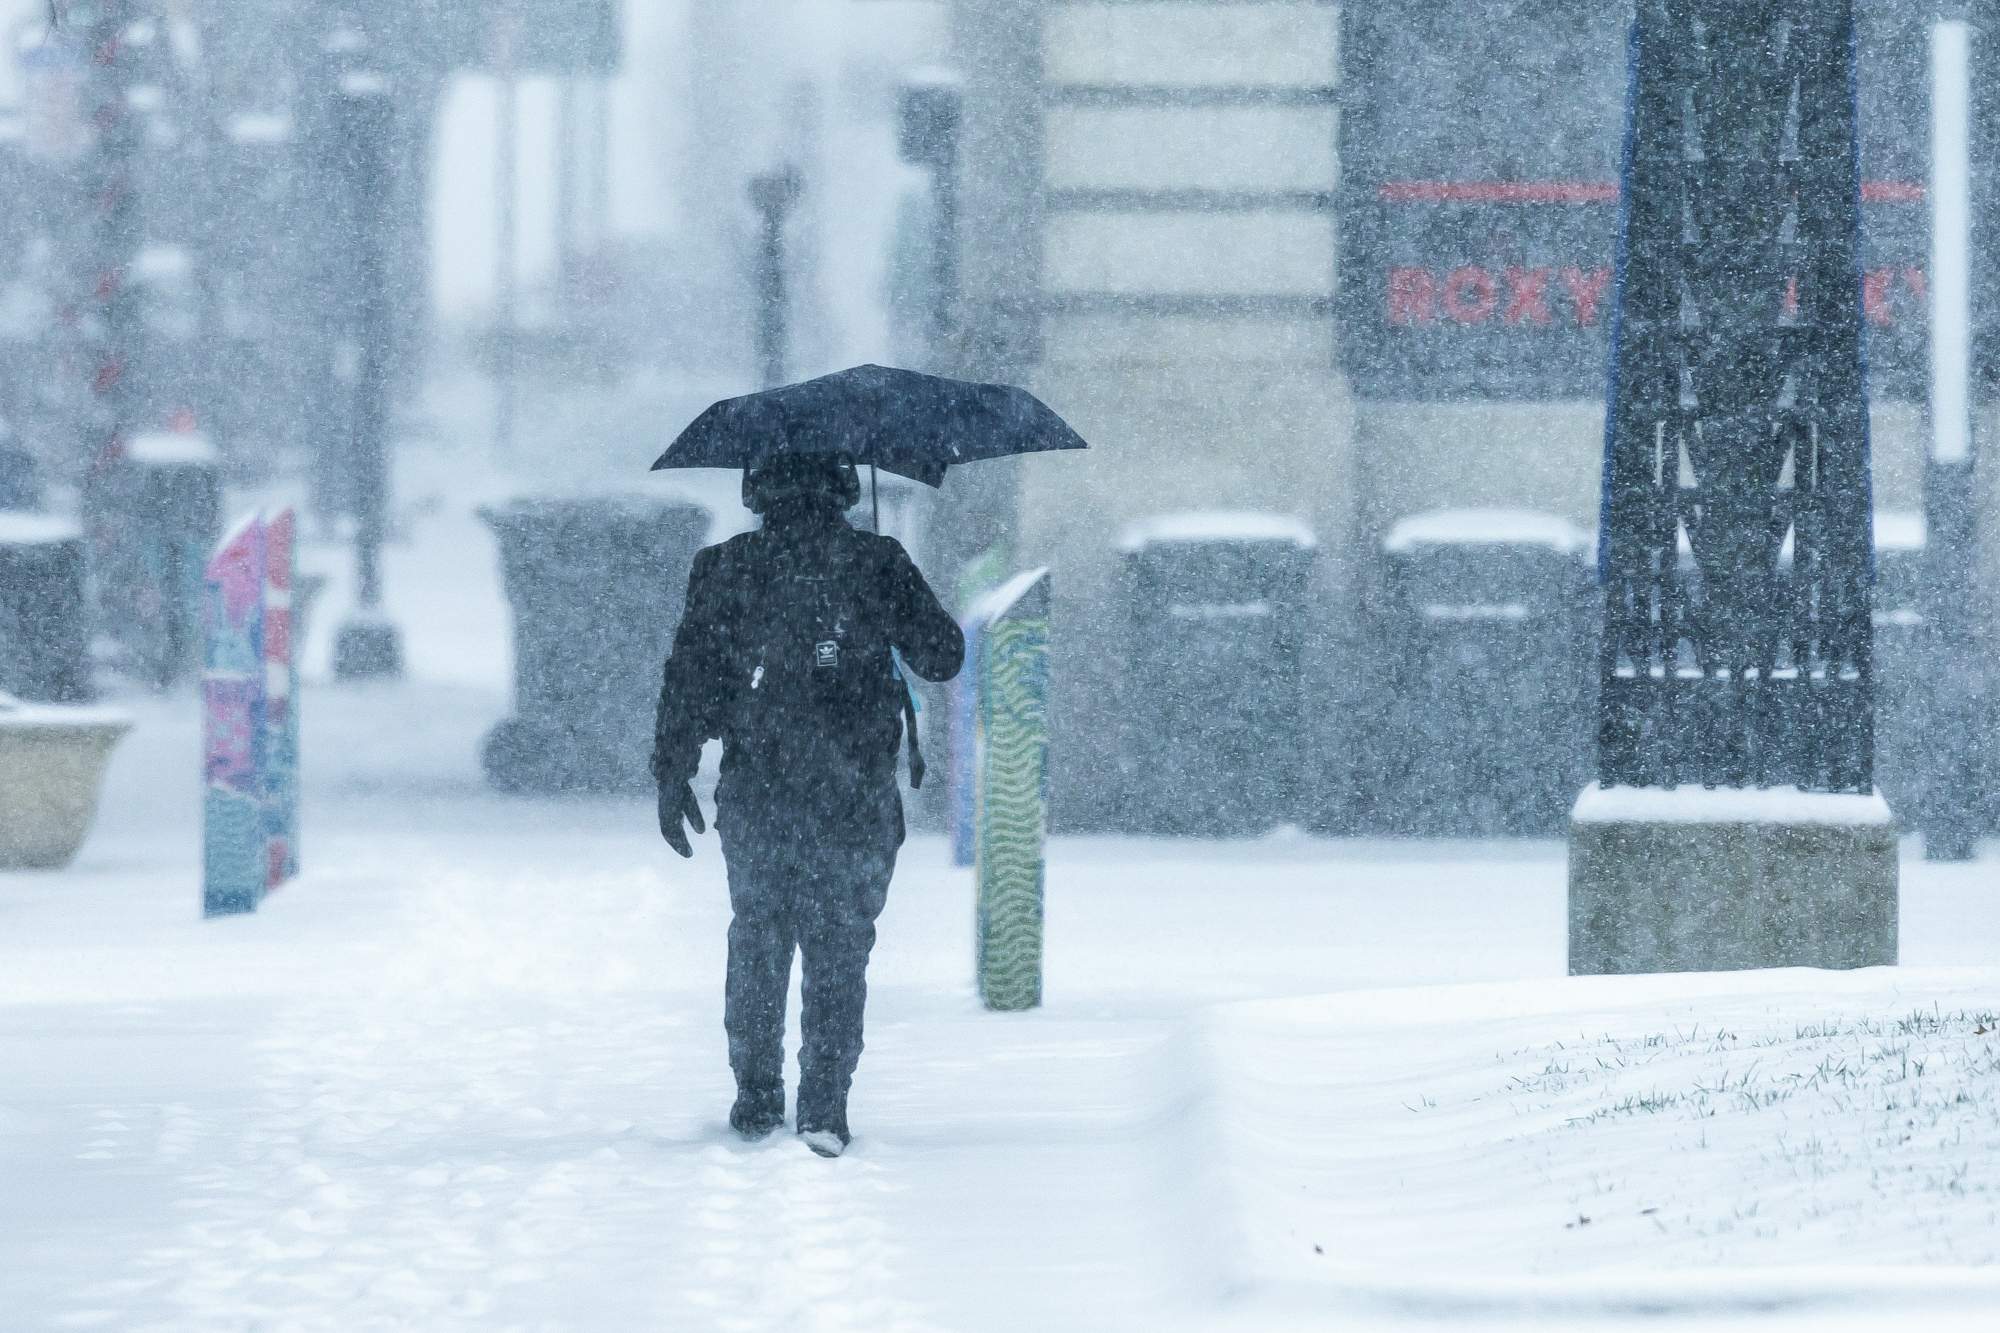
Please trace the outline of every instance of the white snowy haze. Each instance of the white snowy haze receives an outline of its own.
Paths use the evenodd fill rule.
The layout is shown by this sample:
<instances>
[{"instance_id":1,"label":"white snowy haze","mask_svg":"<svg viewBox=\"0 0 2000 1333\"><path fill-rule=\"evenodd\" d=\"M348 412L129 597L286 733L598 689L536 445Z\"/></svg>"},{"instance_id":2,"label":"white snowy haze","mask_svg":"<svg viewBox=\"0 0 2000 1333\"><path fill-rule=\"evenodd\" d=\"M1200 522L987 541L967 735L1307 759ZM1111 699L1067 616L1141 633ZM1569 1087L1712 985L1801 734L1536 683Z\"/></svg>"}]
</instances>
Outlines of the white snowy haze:
<instances>
[{"instance_id":1,"label":"white snowy haze","mask_svg":"<svg viewBox=\"0 0 2000 1333\"><path fill-rule=\"evenodd\" d=\"M36 46L47 0L0 0L0 459L0 1333L486 1333L1348 1333L1871 1333L2000 1329L2000 467L1945 476L1929 463L1929 5L1865 3L1862 142L1872 470L1847 492L1868 665L1880 791L1600 786L1600 681L1708 683L1672 631L1655 668L1600 659L1603 486L1629 3L1568 0L624 0L615 73L524 73L509 90L475 52L369 46L341 14L419 37L557 0L142 0L143 54L180 72L128 90L131 161L105 166ZM661 842L654 709L699 550L752 529L741 469L649 469L716 401L870 362L1021 387L1090 445L953 467L940 489L863 467L852 521L897 539L976 649L958 682L910 685L929 776L917 791L894 750L907 830L877 927L845 1155L823 1160L793 1130L745 1141L722 1021L734 888L713 826L684 861ZM1600 847L1647 828L1598 921L1647 947L1824 944L1841 956L1648 958L1649 973L1577 976L1576 812ZM783 304L768 303L753 182L791 168L803 188L781 236ZM945 136L901 138L910 89L959 97L956 175L913 164ZM1731 880L1659 872L1679 824L1740 834ZM1962 195L1984 254L2000 119L1984 109ZM1866 857L1870 910L1815 917L1805 889ZM2000 432L1984 365L1963 371L1973 454ZM1646 570L1667 585L1694 566L1694 543L1667 521ZM282 833L285 699L298 717L297 839ZM760 648L709 654L730 685L772 697ZM297 513L297 577L250 539L286 508ZM687 791L712 824L723 767L711 735ZM1976 326L2000 309L1975 263L1952 304ZM830 607L845 564L745 593L809 592ZM1039 1003L1002 1013L987 983L1013 968ZM785 1074L796 1095L802 982L791 974ZM1797 579L1812 530L1753 571ZM867 700L903 705L883 646ZM778 367L759 359L773 313L788 326ZM201 34L249 34L226 69ZM889 544L834 532L896 572ZM196 127L202 90L238 100ZM404 119L364 120L386 86Z\"/></svg>"},{"instance_id":2,"label":"white snowy haze","mask_svg":"<svg viewBox=\"0 0 2000 1333\"><path fill-rule=\"evenodd\" d=\"M625 11L626 67L611 80L610 231L614 237L666 245L677 263L738 270L748 285L750 209L744 188L749 174L792 162L807 175L809 192L797 232L807 250L801 268L802 374L880 357L887 351L887 263L899 198L921 184L921 174L900 162L895 145L894 93L903 71L938 61L946 40L943 7L923 0L879 0L863 5L805 0L634 0ZM438 312L461 325L490 314L494 297L497 238L495 138L498 95L492 77L466 73L452 82L437 132L432 275ZM555 270L556 91L550 78L522 81L519 279L529 291L547 283Z\"/></svg>"}]
</instances>

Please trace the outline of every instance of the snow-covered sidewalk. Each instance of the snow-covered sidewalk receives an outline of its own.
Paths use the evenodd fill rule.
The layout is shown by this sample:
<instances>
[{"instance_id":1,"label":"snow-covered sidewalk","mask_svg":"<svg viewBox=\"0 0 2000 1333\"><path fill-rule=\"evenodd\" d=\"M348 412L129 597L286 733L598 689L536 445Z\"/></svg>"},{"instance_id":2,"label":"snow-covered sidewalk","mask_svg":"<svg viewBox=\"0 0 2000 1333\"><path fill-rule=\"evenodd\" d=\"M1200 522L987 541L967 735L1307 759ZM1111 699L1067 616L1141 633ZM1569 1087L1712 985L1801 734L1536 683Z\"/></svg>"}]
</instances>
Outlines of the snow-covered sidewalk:
<instances>
[{"instance_id":1,"label":"snow-covered sidewalk","mask_svg":"<svg viewBox=\"0 0 2000 1333\"><path fill-rule=\"evenodd\" d=\"M663 853L643 802L499 800L478 788L473 746L500 702L473 689L415 686L313 692L305 876L250 919L198 921L193 784L162 780L194 753L185 703L147 703L84 861L68 875L0 877L0 1306L8 1328L1243 1328L1616 1319L1647 1308L1752 1318L1830 1289L1857 1320L1881 1321L1862 1291L1993 1293L1959 1270L1995 1250L1992 1061L1980 1032L2000 974L1901 973L1563 981L1561 851L1555 845L1059 842L1051 875L1048 1007L1023 1017L980 1012L970 989L970 883L930 840L912 843L882 924L852 1155L829 1165L786 1138L746 1148L722 1124L730 1089L718 1020L726 904L712 839L691 866ZM1996 955L1990 862L1953 870L1910 862L1904 932L1912 963L1961 964ZM1899 1098L1923 1124L1902 1141L1886 1105ZM1801 1304L1790 1317L1828 1327L1826 1306Z\"/></svg>"}]
</instances>

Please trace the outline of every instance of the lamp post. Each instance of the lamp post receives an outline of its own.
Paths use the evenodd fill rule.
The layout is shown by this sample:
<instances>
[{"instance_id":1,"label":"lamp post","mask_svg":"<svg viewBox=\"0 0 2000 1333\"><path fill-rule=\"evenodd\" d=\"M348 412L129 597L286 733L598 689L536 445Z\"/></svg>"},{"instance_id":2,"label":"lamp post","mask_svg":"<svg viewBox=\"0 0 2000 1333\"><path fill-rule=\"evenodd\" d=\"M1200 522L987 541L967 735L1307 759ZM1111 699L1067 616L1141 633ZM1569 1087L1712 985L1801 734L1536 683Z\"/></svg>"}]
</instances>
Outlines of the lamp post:
<instances>
[{"instance_id":1,"label":"lamp post","mask_svg":"<svg viewBox=\"0 0 2000 1333\"><path fill-rule=\"evenodd\" d=\"M131 592L131 562L118 519L118 489L127 441L132 429L131 368L140 325L129 276L142 243L135 167L141 143L139 123L130 106L134 59L129 40L138 16L130 0L95 0L70 7L67 17L80 31L88 57L83 112L94 136L81 171L82 192L91 210L77 306L90 387L81 422L82 502L84 521L101 582L118 601Z\"/></svg>"},{"instance_id":2,"label":"lamp post","mask_svg":"<svg viewBox=\"0 0 2000 1333\"><path fill-rule=\"evenodd\" d=\"M925 70L909 74L898 93L899 152L904 161L928 171L931 225L927 351L930 368L948 374L961 373L971 363L961 338L960 213L960 163L965 95L960 77L950 70ZM996 570L1012 570L1011 540L1018 508L1018 483L1012 463L953 478L944 504L938 506L929 525L928 547L960 571L959 602L967 604L992 581Z\"/></svg>"},{"instance_id":3,"label":"lamp post","mask_svg":"<svg viewBox=\"0 0 2000 1333\"><path fill-rule=\"evenodd\" d=\"M382 610L381 550L385 533L389 483L388 442L393 300L387 268L392 177L390 155L396 115L387 78L377 72L355 71L342 76L334 105L352 222L349 262L343 266L354 285L353 369L349 461L354 499L357 596L355 612L339 631L335 647L335 673L341 679L394 678L402 673L401 635Z\"/></svg>"},{"instance_id":4,"label":"lamp post","mask_svg":"<svg viewBox=\"0 0 2000 1333\"><path fill-rule=\"evenodd\" d=\"M578 78L562 77L557 86L555 237L556 286L559 305L565 307L574 297L577 261L580 250L580 204L582 93Z\"/></svg>"},{"instance_id":5,"label":"lamp post","mask_svg":"<svg viewBox=\"0 0 2000 1333\"><path fill-rule=\"evenodd\" d=\"M85 168L85 191L94 208L89 235L87 325L94 335L91 362L92 410L87 430L90 473L95 476L117 461L130 427L128 370L139 321L127 279L140 245L138 198L135 176L141 129L130 105L133 64L129 33L137 17L130 0L96 0L70 16L83 19L89 64L85 111L96 137Z\"/></svg>"},{"instance_id":6,"label":"lamp post","mask_svg":"<svg viewBox=\"0 0 2000 1333\"><path fill-rule=\"evenodd\" d=\"M1976 534L1974 494L1975 448L1971 394L1973 326L1972 313L1972 24L1959 17L1934 23L1930 43L1932 83L1930 444L1925 473L1924 625L1929 651L1923 657L1932 714L1928 731L1933 740L1926 818L1920 821L1928 860L1972 860L1978 835L1976 808L1981 776L1970 688L1978 668L1972 580Z\"/></svg>"},{"instance_id":7,"label":"lamp post","mask_svg":"<svg viewBox=\"0 0 2000 1333\"><path fill-rule=\"evenodd\" d=\"M785 229L790 214L802 192L802 180L796 168L788 166L753 177L748 188L751 202L759 216L760 232L756 274L757 328L757 356L762 383L767 387L785 382L789 340Z\"/></svg>"},{"instance_id":8,"label":"lamp post","mask_svg":"<svg viewBox=\"0 0 2000 1333\"><path fill-rule=\"evenodd\" d=\"M950 360L950 342L956 330L959 293L959 149L963 96L957 76L941 72L913 76L899 91L899 148L904 160L929 171L932 206L931 279L929 322L930 356L934 365Z\"/></svg>"},{"instance_id":9,"label":"lamp post","mask_svg":"<svg viewBox=\"0 0 2000 1333\"><path fill-rule=\"evenodd\" d=\"M497 247L495 327L495 453L504 464L515 452L519 401L517 252L519 247L518 222L519 85L515 63L517 33L515 23L510 18L495 24L495 75L498 95L496 138Z\"/></svg>"}]
</instances>

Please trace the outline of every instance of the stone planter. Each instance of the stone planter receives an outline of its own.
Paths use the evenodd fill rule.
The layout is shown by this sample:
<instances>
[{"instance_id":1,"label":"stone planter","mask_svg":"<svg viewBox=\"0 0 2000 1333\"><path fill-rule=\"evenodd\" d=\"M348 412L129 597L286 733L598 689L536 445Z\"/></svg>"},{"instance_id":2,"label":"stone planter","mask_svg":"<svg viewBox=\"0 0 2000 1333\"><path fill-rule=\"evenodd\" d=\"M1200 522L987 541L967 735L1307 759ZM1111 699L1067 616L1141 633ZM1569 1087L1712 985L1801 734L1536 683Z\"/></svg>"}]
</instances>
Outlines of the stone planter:
<instances>
[{"instance_id":1,"label":"stone planter","mask_svg":"<svg viewBox=\"0 0 2000 1333\"><path fill-rule=\"evenodd\" d=\"M109 755L132 724L124 715L108 709L21 704L0 694L0 870L61 869L74 859L93 821Z\"/></svg>"}]
</instances>

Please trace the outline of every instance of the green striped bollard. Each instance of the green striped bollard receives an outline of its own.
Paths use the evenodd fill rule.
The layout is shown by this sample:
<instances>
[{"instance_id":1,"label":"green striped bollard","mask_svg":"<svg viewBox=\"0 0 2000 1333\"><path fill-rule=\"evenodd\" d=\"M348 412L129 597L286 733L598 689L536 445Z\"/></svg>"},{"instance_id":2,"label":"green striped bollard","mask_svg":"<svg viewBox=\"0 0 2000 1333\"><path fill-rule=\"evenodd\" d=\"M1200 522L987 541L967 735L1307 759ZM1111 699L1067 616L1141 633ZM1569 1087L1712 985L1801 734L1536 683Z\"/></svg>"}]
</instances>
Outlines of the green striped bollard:
<instances>
[{"instance_id":1,"label":"green striped bollard","mask_svg":"<svg viewBox=\"0 0 2000 1333\"><path fill-rule=\"evenodd\" d=\"M1049 579L1046 569L1021 575L990 594L977 608L977 733L975 874L977 883L976 938L978 986L985 1007L998 1011L1026 1010L1041 1003L1044 918L1044 850L1047 818Z\"/></svg>"}]
</instances>

